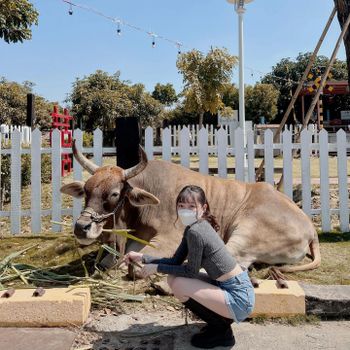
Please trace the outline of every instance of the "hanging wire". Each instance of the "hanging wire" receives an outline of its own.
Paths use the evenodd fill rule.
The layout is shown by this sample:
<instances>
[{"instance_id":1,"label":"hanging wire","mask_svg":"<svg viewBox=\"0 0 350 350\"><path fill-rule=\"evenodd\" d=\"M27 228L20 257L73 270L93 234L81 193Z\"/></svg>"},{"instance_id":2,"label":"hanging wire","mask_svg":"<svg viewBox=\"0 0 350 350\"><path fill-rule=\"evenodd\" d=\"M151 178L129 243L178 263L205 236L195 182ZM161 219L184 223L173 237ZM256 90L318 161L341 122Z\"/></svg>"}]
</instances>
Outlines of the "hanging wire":
<instances>
[{"instance_id":1,"label":"hanging wire","mask_svg":"<svg viewBox=\"0 0 350 350\"><path fill-rule=\"evenodd\" d=\"M120 19L115 19L115 17L110 16L106 15L98 10L95 9L81 4L74 3L73 1L67 0L58 0L60 1L68 4L73 7L79 8L88 12L94 13L94 14L104 18L118 25L118 21L125 26L141 32L143 32L150 35L149 31ZM176 45L180 42L155 33L153 33L155 37L156 38L165 41L174 45ZM182 44L181 43L181 47L185 47L189 49L193 49L190 47L188 47ZM118 28L117 31L118 33Z\"/></svg>"},{"instance_id":2,"label":"hanging wire","mask_svg":"<svg viewBox=\"0 0 350 350\"><path fill-rule=\"evenodd\" d=\"M116 19L115 17L109 16L91 7L80 4L75 3L69 0L58 0L68 4L69 4L69 15L73 15L73 7L79 8L86 11L93 13L110 21L117 25L117 35L121 37L121 24L128 27L138 31L143 32L147 34L152 36L152 48L156 48L156 38L170 43L176 46L178 54L182 54L182 49L185 48L191 50L194 48L187 46L180 42L149 31L120 19ZM291 83L297 85L299 84L299 82L277 76L270 73L265 73L250 67L245 66L245 69L248 69L252 72L250 76L254 77L254 71L260 75L260 80L262 80L264 76L268 76L275 79Z\"/></svg>"}]
</instances>

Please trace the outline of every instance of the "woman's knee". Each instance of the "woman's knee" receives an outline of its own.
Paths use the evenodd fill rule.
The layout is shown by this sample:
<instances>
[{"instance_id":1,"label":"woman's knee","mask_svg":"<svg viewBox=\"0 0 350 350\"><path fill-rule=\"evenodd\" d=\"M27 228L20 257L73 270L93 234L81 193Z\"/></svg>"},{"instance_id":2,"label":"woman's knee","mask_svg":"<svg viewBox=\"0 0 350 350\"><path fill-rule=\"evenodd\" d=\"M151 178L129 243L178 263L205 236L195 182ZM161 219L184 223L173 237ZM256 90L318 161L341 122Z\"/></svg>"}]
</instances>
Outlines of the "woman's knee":
<instances>
[{"instance_id":1,"label":"woman's knee","mask_svg":"<svg viewBox=\"0 0 350 350\"><path fill-rule=\"evenodd\" d=\"M170 286L173 292L176 297L184 296L187 295L183 292L186 290L186 281L188 284L188 279L181 277L174 277L172 281Z\"/></svg>"},{"instance_id":2,"label":"woman's knee","mask_svg":"<svg viewBox=\"0 0 350 350\"><path fill-rule=\"evenodd\" d=\"M167 278L167 282L170 288L172 289L172 286L174 281L176 277L172 275L168 275Z\"/></svg>"}]
</instances>

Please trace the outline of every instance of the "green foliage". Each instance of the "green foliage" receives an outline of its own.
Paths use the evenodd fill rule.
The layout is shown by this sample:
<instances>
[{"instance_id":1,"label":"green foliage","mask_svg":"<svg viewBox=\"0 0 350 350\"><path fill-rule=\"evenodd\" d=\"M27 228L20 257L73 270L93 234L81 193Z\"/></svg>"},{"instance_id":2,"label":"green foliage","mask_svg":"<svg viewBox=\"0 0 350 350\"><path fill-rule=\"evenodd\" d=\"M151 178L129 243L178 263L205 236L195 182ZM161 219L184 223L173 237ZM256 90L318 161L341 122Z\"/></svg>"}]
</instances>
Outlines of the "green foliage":
<instances>
[{"instance_id":1,"label":"green foliage","mask_svg":"<svg viewBox=\"0 0 350 350\"><path fill-rule=\"evenodd\" d=\"M259 117L264 116L267 122L271 122L277 114L277 103L279 95L279 91L271 84L257 84L254 86L246 86L246 119L251 120L255 123L259 123Z\"/></svg>"},{"instance_id":2,"label":"green foliage","mask_svg":"<svg viewBox=\"0 0 350 350\"><path fill-rule=\"evenodd\" d=\"M22 42L31 39L32 35L31 27L33 24L38 25L38 18L39 14L31 3L27 0L0 0L0 38L3 38L7 43L11 43Z\"/></svg>"},{"instance_id":3,"label":"green foliage","mask_svg":"<svg viewBox=\"0 0 350 350\"><path fill-rule=\"evenodd\" d=\"M202 120L204 112L208 112L215 114L224 106L222 98L226 86L230 81L234 65L237 63L237 58L229 54L226 49L215 48L210 50L206 56L197 50L193 50L189 52L179 55L177 62L177 67L179 71L183 76L183 80L185 85L183 92L185 106L185 110L190 113L197 113L200 117L199 125L202 125Z\"/></svg>"},{"instance_id":4,"label":"green foliage","mask_svg":"<svg viewBox=\"0 0 350 350\"><path fill-rule=\"evenodd\" d=\"M172 84L168 83L170 84L163 85L159 83L157 83L154 90L152 94L152 97L157 100L163 104L167 106L169 106L178 101L178 98L175 90Z\"/></svg>"},{"instance_id":5,"label":"green foliage","mask_svg":"<svg viewBox=\"0 0 350 350\"><path fill-rule=\"evenodd\" d=\"M231 84L226 84L223 88L222 100L225 106L230 107L234 110L237 110L239 107L239 91L237 87L233 84L229 83Z\"/></svg>"},{"instance_id":6,"label":"green foliage","mask_svg":"<svg viewBox=\"0 0 350 350\"><path fill-rule=\"evenodd\" d=\"M297 86L297 82L299 82L308 64L311 54L311 53L300 54L300 53L296 59L284 58L272 68L272 72L266 75L261 82L264 84L273 84L276 89L280 92L277 105L278 109L278 116L281 117L287 108L293 92ZM346 62L340 60L336 60L331 71L333 78L331 79L340 80L347 80L348 78L347 67ZM311 71L315 78L319 75L322 75L326 68L329 62L328 58L324 56L318 56ZM342 104L349 105L350 103L348 96L339 96L338 99L342 101Z\"/></svg>"},{"instance_id":7,"label":"green foliage","mask_svg":"<svg viewBox=\"0 0 350 350\"><path fill-rule=\"evenodd\" d=\"M84 132L83 135L83 147L92 147L93 145L93 133L89 132Z\"/></svg>"},{"instance_id":8,"label":"green foliage","mask_svg":"<svg viewBox=\"0 0 350 350\"><path fill-rule=\"evenodd\" d=\"M159 121L159 116L162 109L161 104L157 101L147 92L142 84L136 84L132 85L119 79L120 72L111 75L98 69L96 72L81 79L77 78L73 85L73 89L68 101L72 102L72 112L76 117L79 126L85 130L93 130L98 127L105 131L115 128L115 120L119 117L138 117L140 121L143 125L156 125Z\"/></svg>"},{"instance_id":9,"label":"green foliage","mask_svg":"<svg viewBox=\"0 0 350 350\"><path fill-rule=\"evenodd\" d=\"M8 81L4 78L0 78L0 124L25 125L26 119L27 94L32 92L33 83L29 82L25 82L22 84ZM51 124L51 120L50 113L55 103L52 103L37 95L35 97L35 111L36 119L35 126L45 129L49 128Z\"/></svg>"}]
</instances>

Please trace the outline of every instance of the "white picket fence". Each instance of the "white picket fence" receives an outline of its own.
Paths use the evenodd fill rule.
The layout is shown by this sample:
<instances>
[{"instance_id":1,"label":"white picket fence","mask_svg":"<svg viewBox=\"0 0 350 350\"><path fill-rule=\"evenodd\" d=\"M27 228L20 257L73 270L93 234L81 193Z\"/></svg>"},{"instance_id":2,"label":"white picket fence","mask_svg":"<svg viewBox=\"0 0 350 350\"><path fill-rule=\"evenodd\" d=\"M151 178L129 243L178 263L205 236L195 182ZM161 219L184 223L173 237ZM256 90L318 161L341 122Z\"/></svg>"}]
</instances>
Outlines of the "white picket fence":
<instances>
[{"instance_id":1,"label":"white picket fence","mask_svg":"<svg viewBox=\"0 0 350 350\"><path fill-rule=\"evenodd\" d=\"M247 181L255 182L255 172L254 159L256 150L263 150L265 163L265 181L274 184L274 150L281 150L283 157L284 193L292 199L293 189L292 152L295 148L301 151L302 185L302 208L307 215L321 215L323 231L331 231L331 215L335 214L339 216L340 228L342 232L349 232L349 204L347 170L347 155L350 145L346 138L346 134L342 129L337 133L335 143L328 143L328 133L324 130L319 133L317 143L312 142L312 133L307 130L302 131L300 144L293 144L291 130L284 130L281 143L273 144L273 134L271 130L267 130L264 135L264 144L254 144L254 130L248 130L246 151L247 157L247 168L245 172L244 165L243 131L239 128L234 131L234 144L230 146L228 142L228 135L225 128L220 128L217 132L217 145L210 145L210 135L207 129L203 128L198 131L198 141L195 146L191 145L188 127L180 130L178 146L172 146L172 134L169 128L164 129L162 135L162 146L154 146L154 130L149 126L145 131L145 150L149 159L153 159L155 153L161 154L161 158L168 161L172 161L172 155L178 152L182 166L189 168L191 153L199 156L199 172L203 174L209 174L209 160L210 154L217 154L218 167L217 172L219 177L226 178L228 173L227 165L229 153L235 156L235 179L244 181L246 171ZM72 215L75 220L78 216L82 207L82 200L74 199L72 208L63 208L60 190L62 181L61 174L61 153L71 153L71 149L62 149L60 142L60 133L56 128L52 135L52 148L41 148L42 136L39 130L33 130L31 147L26 149L21 147L21 133L16 129L12 135L11 149L2 149L0 144L0 155L11 154L11 203L9 211L0 211L0 217L10 217L11 231L15 235L21 232L21 216L31 217L31 229L34 234L42 231L42 216L51 216L53 221L61 221L62 215ZM52 162L52 209L42 209L41 178L41 154L51 154ZM104 153L110 154L115 152L115 148L102 148L103 134L98 128L94 133L93 148L82 148L83 132L75 129L74 135L78 149L86 153L92 153L94 162L98 165L102 165ZM31 210L21 210L21 154L31 154ZM316 150L320 160L320 178L321 204L319 208L312 207L311 196L310 161L312 155ZM339 201L339 208L330 208L329 190L330 186L329 175L329 152L337 156L337 165ZM74 161L74 180L82 180L82 167ZM60 232L61 226L54 224L52 228L54 232Z\"/></svg>"},{"instance_id":2,"label":"white picket fence","mask_svg":"<svg viewBox=\"0 0 350 350\"><path fill-rule=\"evenodd\" d=\"M3 145L8 145L10 142L11 138L11 134L16 130L18 130L21 134L21 143L24 144L30 144L31 142L31 127L27 126L15 126L11 125L1 124L0 127L0 132Z\"/></svg>"}]
</instances>

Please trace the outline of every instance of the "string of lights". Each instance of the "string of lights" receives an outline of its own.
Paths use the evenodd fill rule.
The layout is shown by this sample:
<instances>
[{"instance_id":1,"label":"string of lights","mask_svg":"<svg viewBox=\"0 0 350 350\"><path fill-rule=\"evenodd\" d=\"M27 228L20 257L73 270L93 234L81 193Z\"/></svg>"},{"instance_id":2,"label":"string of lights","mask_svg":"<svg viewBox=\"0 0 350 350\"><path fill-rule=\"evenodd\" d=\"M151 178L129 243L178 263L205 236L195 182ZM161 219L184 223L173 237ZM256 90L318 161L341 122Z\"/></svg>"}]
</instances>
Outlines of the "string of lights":
<instances>
[{"instance_id":1,"label":"string of lights","mask_svg":"<svg viewBox=\"0 0 350 350\"><path fill-rule=\"evenodd\" d=\"M151 44L152 48L156 48L156 38L167 42L173 45L177 48L179 54L181 54L183 48L191 50L192 48L183 44L182 42L176 40L170 39L162 35L157 34L153 32L148 31L140 27L130 23L120 18L113 17L105 14L100 11L88 6L76 3L70 0L59 0L69 5L68 12L69 15L74 15L73 8L78 8L88 12L94 13L94 14L103 18L111 22L116 25L116 32L118 36L122 36L122 27L124 26L146 34L151 37ZM277 80L281 80L289 83L290 84L297 85L300 83L290 79L279 77L270 73L266 73L250 67L246 67L244 68L251 71L251 76L254 77L254 72L258 73L261 80L263 76L268 76Z\"/></svg>"},{"instance_id":2,"label":"string of lights","mask_svg":"<svg viewBox=\"0 0 350 350\"><path fill-rule=\"evenodd\" d=\"M75 3L69 0L60 0L70 6L68 11L69 15L73 15L73 7L79 8L86 11L93 13L96 15L106 19L114 23L117 27L116 31L118 36L122 36L122 26L124 26L144 33L150 36L152 41L152 47L155 48L156 46L156 39L163 40L173 45L177 48L179 55L182 48L188 48L184 44L179 41L177 41L144 29L138 26L132 24L120 18L116 18L105 14L91 7L80 4Z\"/></svg>"}]
</instances>

